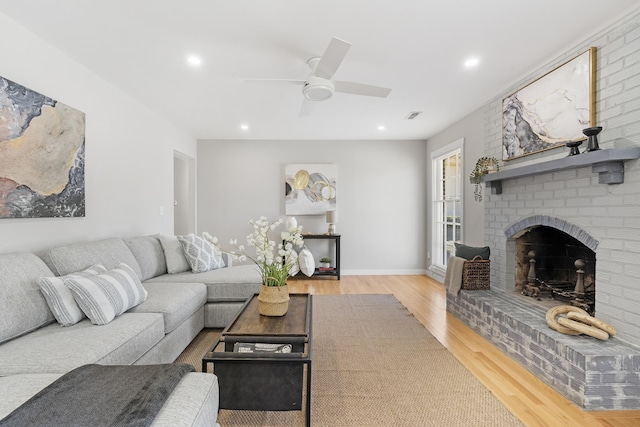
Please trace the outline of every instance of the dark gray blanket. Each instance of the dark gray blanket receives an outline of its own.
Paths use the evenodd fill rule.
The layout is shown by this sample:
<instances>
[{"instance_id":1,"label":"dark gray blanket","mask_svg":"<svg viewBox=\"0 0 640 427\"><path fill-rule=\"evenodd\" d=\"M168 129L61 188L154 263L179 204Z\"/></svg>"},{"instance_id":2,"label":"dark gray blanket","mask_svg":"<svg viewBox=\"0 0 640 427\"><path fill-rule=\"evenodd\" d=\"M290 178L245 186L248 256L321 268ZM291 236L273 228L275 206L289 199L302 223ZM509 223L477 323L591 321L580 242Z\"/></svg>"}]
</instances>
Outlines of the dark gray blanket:
<instances>
[{"instance_id":1,"label":"dark gray blanket","mask_svg":"<svg viewBox=\"0 0 640 427\"><path fill-rule=\"evenodd\" d=\"M175 387L184 375L195 370L191 365L166 364L162 365L109 366L97 365L84 365L64 375L44 389L0 421L0 427L45 426L50 427L147 426L151 425L157 414Z\"/></svg>"}]
</instances>

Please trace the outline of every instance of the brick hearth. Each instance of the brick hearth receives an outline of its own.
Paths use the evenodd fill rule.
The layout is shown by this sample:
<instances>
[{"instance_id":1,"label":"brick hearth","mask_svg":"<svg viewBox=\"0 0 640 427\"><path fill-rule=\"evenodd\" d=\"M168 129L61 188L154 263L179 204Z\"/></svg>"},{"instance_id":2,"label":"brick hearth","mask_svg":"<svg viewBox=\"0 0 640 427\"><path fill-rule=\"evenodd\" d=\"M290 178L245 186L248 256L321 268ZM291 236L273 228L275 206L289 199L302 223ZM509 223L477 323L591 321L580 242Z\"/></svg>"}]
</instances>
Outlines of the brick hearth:
<instances>
[{"instance_id":1,"label":"brick hearth","mask_svg":"<svg viewBox=\"0 0 640 427\"><path fill-rule=\"evenodd\" d=\"M615 410L640 409L640 348L628 344L614 337L607 341L602 341L586 336L570 336L559 333L549 328L545 319L545 309L532 305L517 295L493 290L483 291L460 291L458 296L447 295L447 311L459 319L561 394L586 410Z\"/></svg>"}]
</instances>

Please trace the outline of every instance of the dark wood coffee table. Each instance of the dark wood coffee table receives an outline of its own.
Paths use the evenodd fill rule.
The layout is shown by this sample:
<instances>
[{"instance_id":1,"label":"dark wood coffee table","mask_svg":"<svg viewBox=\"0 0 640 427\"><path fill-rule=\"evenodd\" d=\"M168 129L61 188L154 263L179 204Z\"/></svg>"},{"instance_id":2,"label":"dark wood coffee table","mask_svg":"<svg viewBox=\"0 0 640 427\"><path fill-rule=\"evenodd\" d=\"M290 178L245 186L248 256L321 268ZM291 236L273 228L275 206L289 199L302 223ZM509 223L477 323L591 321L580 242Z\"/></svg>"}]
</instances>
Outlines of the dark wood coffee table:
<instances>
[{"instance_id":1,"label":"dark wood coffee table","mask_svg":"<svg viewBox=\"0 0 640 427\"><path fill-rule=\"evenodd\" d=\"M306 379L306 424L310 427L311 403L312 320L312 296L308 294L291 294L287 313L281 317L271 317L263 316L258 313L258 293L249 299L229 326L223 330L219 338L203 357L202 368L205 373L209 363L213 363L213 370L218 378L220 393L220 408L240 410L302 410L304 383ZM234 351L237 343L260 344L290 344L290 353L255 352L249 353Z\"/></svg>"}]
</instances>

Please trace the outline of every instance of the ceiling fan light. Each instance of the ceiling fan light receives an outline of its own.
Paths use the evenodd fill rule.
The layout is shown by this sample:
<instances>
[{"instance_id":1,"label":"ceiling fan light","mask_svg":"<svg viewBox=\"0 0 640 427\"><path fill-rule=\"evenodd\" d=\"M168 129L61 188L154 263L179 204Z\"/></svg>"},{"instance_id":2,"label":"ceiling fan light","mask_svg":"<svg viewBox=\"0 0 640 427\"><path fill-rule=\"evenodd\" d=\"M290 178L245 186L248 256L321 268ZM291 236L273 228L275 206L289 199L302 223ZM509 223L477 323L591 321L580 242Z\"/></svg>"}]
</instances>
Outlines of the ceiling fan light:
<instances>
[{"instance_id":1,"label":"ceiling fan light","mask_svg":"<svg viewBox=\"0 0 640 427\"><path fill-rule=\"evenodd\" d=\"M314 101L321 101L326 100L332 97L334 93L334 89L330 86L318 85L306 85L303 89L303 93L306 99Z\"/></svg>"},{"instance_id":2,"label":"ceiling fan light","mask_svg":"<svg viewBox=\"0 0 640 427\"><path fill-rule=\"evenodd\" d=\"M321 101L326 100L332 97L335 90L333 82L331 80L322 78L322 77L311 75L307 80L303 87L303 94L306 99L314 101Z\"/></svg>"}]
</instances>

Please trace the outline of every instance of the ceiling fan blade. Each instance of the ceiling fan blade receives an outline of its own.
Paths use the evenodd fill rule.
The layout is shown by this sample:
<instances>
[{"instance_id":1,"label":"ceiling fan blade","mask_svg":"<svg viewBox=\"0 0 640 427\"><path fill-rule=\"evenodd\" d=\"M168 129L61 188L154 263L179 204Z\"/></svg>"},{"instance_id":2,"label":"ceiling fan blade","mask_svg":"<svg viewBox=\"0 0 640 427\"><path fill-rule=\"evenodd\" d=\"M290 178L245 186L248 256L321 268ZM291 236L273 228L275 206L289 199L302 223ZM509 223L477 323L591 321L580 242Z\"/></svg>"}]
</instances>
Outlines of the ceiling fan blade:
<instances>
[{"instance_id":1,"label":"ceiling fan blade","mask_svg":"<svg viewBox=\"0 0 640 427\"><path fill-rule=\"evenodd\" d=\"M321 58L315 70L315 75L327 79L331 79L334 74L340 66L350 47L351 43L345 41L334 37L331 41Z\"/></svg>"},{"instance_id":2,"label":"ceiling fan blade","mask_svg":"<svg viewBox=\"0 0 640 427\"><path fill-rule=\"evenodd\" d=\"M334 81L335 92L338 92L359 95L379 97L386 98L392 90L387 88L352 82L340 81Z\"/></svg>"},{"instance_id":3,"label":"ceiling fan blade","mask_svg":"<svg viewBox=\"0 0 640 427\"><path fill-rule=\"evenodd\" d=\"M243 83L260 83L258 84L265 83L269 84L274 83L280 83L298 85L303 85L305 84L305 80L283 79L238 79Z\"/></svg>"},{"instance_id":4,"label":"ceiling fan blade","mask_svg":"<svg viewBox=\"0 0 640 427\"><path fill-rule=\"evenodd\" d=\"M305 117L310 115L313 110L315 104L313 103L316 101L311 101L305 98L303 101L299 115L299 117Z\"/></svg>"}]
</instances>

